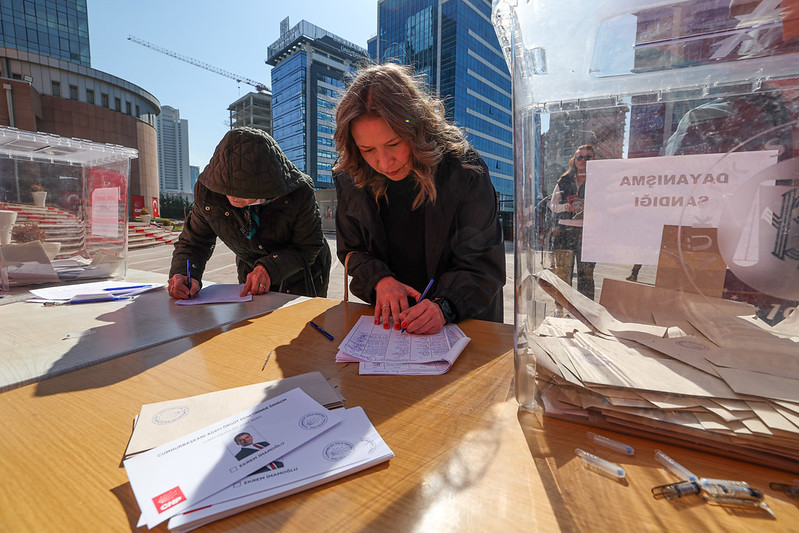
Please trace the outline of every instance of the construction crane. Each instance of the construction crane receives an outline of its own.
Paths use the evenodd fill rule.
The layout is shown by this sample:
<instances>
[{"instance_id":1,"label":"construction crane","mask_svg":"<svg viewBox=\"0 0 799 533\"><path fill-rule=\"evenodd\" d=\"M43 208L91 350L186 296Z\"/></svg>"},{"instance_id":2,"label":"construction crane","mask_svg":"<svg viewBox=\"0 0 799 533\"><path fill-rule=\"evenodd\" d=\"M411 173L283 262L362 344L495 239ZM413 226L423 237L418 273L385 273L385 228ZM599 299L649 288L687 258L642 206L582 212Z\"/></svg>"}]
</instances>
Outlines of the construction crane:
<instances>
[{"instance_id":1,"label":"construction crane","mask_svg":"<svg viewBox=\"0 0 799 533\"><path fill-rule=\"evenodd\" d=\"M141 45L188 63L205 69L210 71L235 80L240 83L245 83L256 88L258 92L271 92L270 88L263 84L257 81L219 68L193 58L182 55L129 34L127 39Z\"/></svg>"}]
</instances>

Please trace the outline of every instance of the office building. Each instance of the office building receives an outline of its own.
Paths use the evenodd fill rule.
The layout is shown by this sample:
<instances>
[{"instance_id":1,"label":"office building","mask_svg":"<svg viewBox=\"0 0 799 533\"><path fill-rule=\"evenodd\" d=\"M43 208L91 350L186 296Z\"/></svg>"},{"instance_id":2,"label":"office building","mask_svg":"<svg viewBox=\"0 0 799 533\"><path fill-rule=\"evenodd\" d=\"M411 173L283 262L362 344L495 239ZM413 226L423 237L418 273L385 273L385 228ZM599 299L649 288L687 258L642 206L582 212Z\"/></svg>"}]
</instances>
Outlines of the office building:
<instances>
[{"instance_id":1,"label":"office building","mask_svg":"<svg viewBox=\"0 0 799 533\"><path fill-rule=\"evenodd\" d=\"M30 131L51 133L63 136L119 145L138 149L138 158L131 160L129 183L131 196L141 196L145 205L159 198L156 133L155 123L148 119L160 113L160 103L151 93L127 81L90 67L87 0L13 0L0 2L0 87L4 96L0 99L0 124Z\"/></svg>"},{"instance_id":2,"label":"office building","mask_svg":"<svg viewBox=\"0 0 799 533\"><path fill-rule=\"evenodd\" d=\"M189 170L190 168L190 179L191 189L193 192L195 184L198 180L198 179L200 172L200 166L190 165Z\"/></svg>"},{"instance_id":3,"label":"office building","mask_svg":"<svg viewBox=\"0 0 799 533\"><path fill-rule=\"evenodd\" d=\"M345 76L368 57L366 50L304 20L290 29L288 17L282 21L280 38L268 47L267 63L273 66L271 73L273 122L273 136L286 154L299 169L311 176L317 188L332 188L332 166L337 156L333 139L335 128L334 108L344 86Z\"/></svg>"},{"instance_id":4,"label":"office building","mask_svg":"<svg viewBox=\"0 0 799 533\"><path fill-rule=\"evenodd\" d=\"M410 65L427 78L431 90L443 98L449 117L466 132L469 140L488 165L493 183L501 198L500 207L506 213L513 212L513 152L511 96L511 79L491 21L491 2L487 0L380 0L378 6L378 32L376 38L368 43L373 58L381 62L394 61Z\"/></svg>"},{"instance_id":5,"label":"office building","mask_svg":"<svg viewBox=\"0 0 799 533\"><path fill-rule=\"evenodd\" d=\"M272 135L272 94L269 92L249 92L228 106L228 110L230 114L230 129L238 127L250 127L262 130Z\"/></svg>"},{"instance_id":6,"label":"office building","mask_svg":"<svg viewBox=\"0 0 799 533\"><path fill-rule=\"evenodd\" d=\"M156 125L158 141L158 159L159 183L161 191L169 193L192 193L189 157L188 120L180 118L179 110L165 104L156 119Z\"/></svg>"}]
</instances>

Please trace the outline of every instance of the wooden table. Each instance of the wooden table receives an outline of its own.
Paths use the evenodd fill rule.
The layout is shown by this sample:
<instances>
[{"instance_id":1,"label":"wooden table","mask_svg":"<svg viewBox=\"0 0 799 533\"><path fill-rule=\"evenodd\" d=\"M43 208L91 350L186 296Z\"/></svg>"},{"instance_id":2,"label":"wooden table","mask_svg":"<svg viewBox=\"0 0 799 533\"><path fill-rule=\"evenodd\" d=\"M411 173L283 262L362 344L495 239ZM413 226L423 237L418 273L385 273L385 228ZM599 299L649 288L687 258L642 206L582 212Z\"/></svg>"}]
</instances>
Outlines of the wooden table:
<instances>
[{"instance_id":1,"label":"wooden table","mask_svg":"<svg viewBox=\"0 0 799 533\"><path fill-rule=\"evenodd\" d=\"M0 531L131 531L140 516L121 461L134 417L142 404L189 396L319 370L340 390L350 406L361 406L397 456L391 461L346 478L263 506L206 526L206 531L585 531L789 531L799 524L799 501L768 489L768 481L789 482L794 476L769 469L680 448L603 432L633 445L638 453L630 458L590 446L582 426L517 410L513 395L512 326L468 320L460 326L473 339L451 370L442 376L359 376L356 364L335 364L336 346L306 324L312 319L341 340L360 315L371 313L365 305L316 298L231 326L203 332L1 394L0 409L4 435L0 439ZM674 480L651 459L656 446L704 476L744 480L765 492L776 519L761 511L713 506L694 496L671 502L652 499L650 488ZM577 446L618 462L629 472L623 484L585 469L574 454Z\"/></svg>"}]
</instances>

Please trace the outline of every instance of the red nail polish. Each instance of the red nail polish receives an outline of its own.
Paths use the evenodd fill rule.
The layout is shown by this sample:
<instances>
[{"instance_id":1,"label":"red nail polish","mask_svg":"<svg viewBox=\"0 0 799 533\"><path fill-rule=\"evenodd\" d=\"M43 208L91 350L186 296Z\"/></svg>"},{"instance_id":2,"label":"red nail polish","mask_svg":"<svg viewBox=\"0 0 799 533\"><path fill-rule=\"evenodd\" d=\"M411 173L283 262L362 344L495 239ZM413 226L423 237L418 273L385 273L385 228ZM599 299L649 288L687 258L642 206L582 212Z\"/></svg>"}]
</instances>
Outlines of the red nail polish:
<instances>
[{"instance_id":1,"label":"red nail polish","mask_svg":"<svg viewBox=\"0 0 799 533\"><path fill-rule=\"evenodd\" d=\"M402 328L406 329L407 328L407 324L404 320L402 323Z\"/></svg>"},{"instance_id":2,"label":"red nail polish","mask_svg":"<svg viewBox=\"0 0 799 533\"><path fill-rule=\"evenodd\" d=\"M400 325L399 324L395 324L394 328L395 330L399 330L400 329Z\"/></svg>"},{"instance_id":3,"label":"red nail polish","mask_svg":"<svg viewBox=\"0 0 799 533\"><path fill-rule=\"evenodd\" d=\"M378 325L379 323L379 319L376 318L374 322L375 325Z\"/></svg>"},{"instance_id":4,"label":"red nail polish","mask_svg":"<svg viewBox=\"0 0 799 533\"><path fill-rule=\"evenodd\" d=\"M389 325L386 321L386 323L384 323L384 329L389 329Z\"/></svg>"}]
</instances>

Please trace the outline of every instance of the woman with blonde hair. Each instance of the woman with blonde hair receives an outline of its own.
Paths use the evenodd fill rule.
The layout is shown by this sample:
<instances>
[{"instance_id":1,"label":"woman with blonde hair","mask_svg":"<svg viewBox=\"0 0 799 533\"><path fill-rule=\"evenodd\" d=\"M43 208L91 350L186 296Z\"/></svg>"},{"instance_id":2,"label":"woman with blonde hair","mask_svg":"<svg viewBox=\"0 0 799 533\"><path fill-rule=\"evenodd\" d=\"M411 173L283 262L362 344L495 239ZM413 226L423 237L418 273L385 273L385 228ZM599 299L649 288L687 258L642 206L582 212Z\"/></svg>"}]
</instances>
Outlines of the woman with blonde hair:
<instances>
[{"instance_id":1,"label":"woman with blonde hair","mask_svg":"<svg viewBox=\"0 0 799 533\"><path fill-rule=\"evenodd\" d=\"M352 293L375 306L375 322L388 328L391 319L396 329L405 328L411 333L429 334L439 332L446 323L470 318L503 321L502 287L505 282L505 253L495 194L485 163L466 140L461 130L446 120L443 103L429 95L420 79L408 67L390 63L365 67L357 72L337 107L335 141L339 156L334 171L338 201L336 220L338 257L348 264ZM422 295L432 279L429 291L422 300Z\"/></svg>"}]
</instances>

